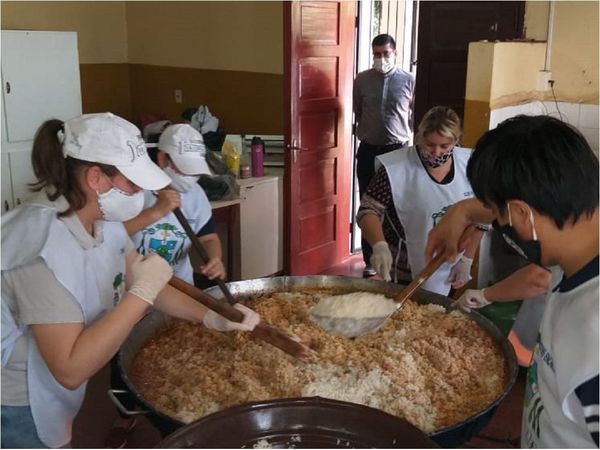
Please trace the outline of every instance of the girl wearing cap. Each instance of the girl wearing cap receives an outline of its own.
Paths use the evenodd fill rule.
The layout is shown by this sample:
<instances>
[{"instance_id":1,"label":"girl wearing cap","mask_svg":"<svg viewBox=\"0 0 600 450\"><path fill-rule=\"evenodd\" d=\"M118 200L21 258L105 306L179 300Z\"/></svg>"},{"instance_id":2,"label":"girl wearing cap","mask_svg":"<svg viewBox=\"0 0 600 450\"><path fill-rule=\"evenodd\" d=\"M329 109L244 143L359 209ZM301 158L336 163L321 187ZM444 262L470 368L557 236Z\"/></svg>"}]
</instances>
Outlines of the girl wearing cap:
<instances>
[{"instance_id":1,"label":"girl wearing cap","mask_svg":"<svg viewBox=\"0 0 600 450\"><path fill-rule=\"evenodd\" d=\"M225 277L220 239L216 233L210 204L204 190L197 184L200 174L211 174L205 159L206 151L202 136L198 131L188 124L176 124L168 127L161 133L158 144L157 162L170 179L171 189L159 190L158 197L151 191L144 191L144 210L135 218L125 223L126 228L132 238L138 252L143 255L154 252L166 259L173 268L174 274L188 282L193 283L193 270L189 255L191 243L179 221L172 212L174 208L179 207L210 257L209 262L199 268L201 273L211 280Z\"/></svg>"},{"instance_id":2,"label":"girl wearing cap","mask_svg":"<svg viewBox=\"0 0 600 450\"><path fill-rule=\"evenodd\" d=\"M35 137L32 154L33 168L38 180L33 189L39 193L29 201L2 216L2 343L2 407L2 447L55 448L70 445L72 422L83 401L87 380L105 365L118 350L134 326L152 306L174 316L202 323L208 327L225 331L234 329L251 330L259 320L258 314L242 307L245 317L244 324L234 324L213 313L182 293L167 285L172 273L170 266L156 254L144 258L136 253L121 221L138 215L143 205L142 189L160 189L171 181L148 157L138 129L128 122L109 113L84 115L68 121L49 120L41 126Z\"/></svg>"}]
</instances>

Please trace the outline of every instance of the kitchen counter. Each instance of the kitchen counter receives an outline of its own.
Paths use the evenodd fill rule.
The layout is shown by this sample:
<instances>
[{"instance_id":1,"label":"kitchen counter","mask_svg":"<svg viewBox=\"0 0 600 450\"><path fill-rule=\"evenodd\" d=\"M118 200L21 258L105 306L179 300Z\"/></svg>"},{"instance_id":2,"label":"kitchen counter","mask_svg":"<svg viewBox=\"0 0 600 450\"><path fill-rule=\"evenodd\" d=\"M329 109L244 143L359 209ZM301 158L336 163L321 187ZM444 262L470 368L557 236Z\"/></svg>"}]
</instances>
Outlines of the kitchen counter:
<instances>
[{"instance_id":1,"label":"kitchen counter","mask_svg":"<svg viewBox=\"0 0 600 450\"><path fill-rule=\"evenodd\" d=\"M282 177L268 174L263 177L254 177L237 180L240 194L238 198L210 202L216 227L216 231L222 241L223 261L227 271L229 281L263 277L283 272L283 188Z\"/></svg>"}]
</instances>

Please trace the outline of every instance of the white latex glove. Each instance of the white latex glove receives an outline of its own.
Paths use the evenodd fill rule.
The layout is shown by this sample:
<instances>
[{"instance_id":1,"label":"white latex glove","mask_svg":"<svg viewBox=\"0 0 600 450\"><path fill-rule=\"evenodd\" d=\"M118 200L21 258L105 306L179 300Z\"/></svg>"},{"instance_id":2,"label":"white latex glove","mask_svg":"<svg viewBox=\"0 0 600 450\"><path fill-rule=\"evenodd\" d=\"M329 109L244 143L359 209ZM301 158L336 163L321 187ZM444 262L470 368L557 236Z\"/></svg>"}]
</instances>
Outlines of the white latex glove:
<instances>
[{"instance_id":1,"label":"white latex glove","mask_svg":"<svg viewBox=\"0 0 600 450\"><path fill-rule=\"evenodd\" d=\"M467 289L463 294L455 303L459 307L465 311L469 312L471 308L478 309L490 304L491 302L487 300L484 293L485 289Z\"/></svg>"},{"instance_id":2,"label":"white latex glove","mask_svg":"<svg viewBox=\"0 0 600 450\"><path fill-rule=\"evenodd\" d=\"M205 327L218 331L225 332L237 330L240 331L252 331L260 321L260 316L254 311L241 304L237 303L233 306L244 314L244 320L240 323L230 321L211 310L208 310L203 319L203 323Z\"/></svg>"},{"instance_id":3,"label":"white latex glove","mask_svg":"<svg viewBox=\"0 0 600 450\"><path fill-rule=\"evenodd\" d=\"M155 299L158 294L172 277L173 271L168 262L157 254L153 253L146 257L139 254L136 256L130 267L131 287L128 291L137 296L151 305L153 305Z\"/></svg>"},{"instance_id":4,"label":"white latex glove","mask_svg":"<svg viewBox=\"0 0 600 450\"><path fill-rule=\"evenodd\" d=\"M373 253L370 259L370 263L377 272L385 281L391 281L390 271L392 266L393 260L392 255L387 242L383 241L379 241L372 246Z\"/></svg>"},{"instance_id":5,"label":"white latex glove","mask_svg":"<svg viewBox=\"0 0 600 450\"><path fill-rule=\"evenodd\" d=\"M455 265L451 269L450 273L448 277L447 282L451 283L452 287L456 289L460 288L465 284L472 279L471 274L471 267L474 260L463 255Z\"/></svg>"}]
</instances>

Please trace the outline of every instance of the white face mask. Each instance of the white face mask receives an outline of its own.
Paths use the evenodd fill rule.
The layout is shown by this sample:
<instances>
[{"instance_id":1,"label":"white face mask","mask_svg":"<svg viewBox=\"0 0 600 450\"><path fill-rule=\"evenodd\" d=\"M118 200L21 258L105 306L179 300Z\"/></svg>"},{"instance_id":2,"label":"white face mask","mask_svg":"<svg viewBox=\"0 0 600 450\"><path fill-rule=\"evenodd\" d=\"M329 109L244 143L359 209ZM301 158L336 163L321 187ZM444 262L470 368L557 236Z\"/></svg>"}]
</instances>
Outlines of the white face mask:
<instances>
[{"instance_id":1,"label":"white face mask","mask_svg":"<svg viewBox=\"0 0 600 450\"><path fill-rule=\"evenodd\" d=\"M139 191L134 194L129 194L119 189L113 185L111 189L103 194L97 193L99 206L102 212L105 221L123 222L131 219L135 217L143 210L144 202L144 196L142 191Z\"/></svg>"},{"instance_id":2,"label":"white face mask","mask_svg":"<svg viewBox=\"0 0 600 450\"><path fill-rule=\"evenodd\" d=\"M168 166L163 169L166 174L171 178L171 186L176 190L181 193L187 192L193 188L196 184L200 177L198 176L191 176L183 175L177 172L169 166Z\"/></svg>"},{"instance_id":3,"label":"white face mask","mask_svg":"<svg viewBox=\"0 0 600 450\"><path fill-rule=\"evenodd\" d=\"M394 68L395 62L395 56L390 57L374 58L373 61L373 68L380 72L385 74Z\"/></svg>"}]
</instances>

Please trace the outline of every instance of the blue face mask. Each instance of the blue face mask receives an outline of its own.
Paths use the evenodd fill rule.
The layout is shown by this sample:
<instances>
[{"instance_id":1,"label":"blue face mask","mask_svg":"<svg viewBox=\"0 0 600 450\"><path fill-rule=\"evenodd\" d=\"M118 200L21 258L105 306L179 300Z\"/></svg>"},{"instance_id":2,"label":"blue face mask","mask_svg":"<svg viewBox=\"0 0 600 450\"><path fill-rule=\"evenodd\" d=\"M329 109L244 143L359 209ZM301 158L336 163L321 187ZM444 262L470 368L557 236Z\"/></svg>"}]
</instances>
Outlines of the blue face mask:
<instances>
[{"instance_id":1,"label":"blue face mask","mask_svg":"<svg viewBox=\"0 0 600 450\"><path fill-rule=\"evenodd\" d=\"M510 206L507 201L507 207L509 219L509 224L500 226L496 220L492 223L493 228L502 235L505 242L518 254L529 262L542 266L541 261L541 247L540 243L537 239L533 215L531 209L529 209L529 217L533 232L532 240L524 240L519 237L512 225Z\"/></svg>"}]
</instances>

